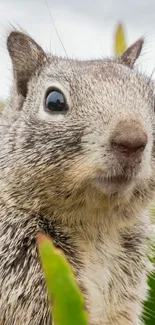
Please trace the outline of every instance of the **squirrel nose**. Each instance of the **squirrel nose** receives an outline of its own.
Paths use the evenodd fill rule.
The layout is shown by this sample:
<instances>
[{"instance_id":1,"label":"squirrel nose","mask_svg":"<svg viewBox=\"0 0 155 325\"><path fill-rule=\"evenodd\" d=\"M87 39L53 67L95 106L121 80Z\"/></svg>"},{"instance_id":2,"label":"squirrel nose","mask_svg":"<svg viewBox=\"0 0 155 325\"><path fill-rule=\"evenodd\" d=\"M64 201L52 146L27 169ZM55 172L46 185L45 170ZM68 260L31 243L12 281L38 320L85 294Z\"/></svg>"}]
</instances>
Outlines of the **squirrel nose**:
<instances>
[{"instance_id":1,"label":"squirrel nose","mask_svg":"<svg viewBox=\"0 0 155 325\"><path fill-rule=\"evenodd\" d=\"M146 146L148 140L147 135L141 124L135 121L130 121L127 122L123 121L117 124L116 129L111 140L112 149L119 153L125 155L123 156L139 155L143 152Z\"/></svg>"}]
</instances>

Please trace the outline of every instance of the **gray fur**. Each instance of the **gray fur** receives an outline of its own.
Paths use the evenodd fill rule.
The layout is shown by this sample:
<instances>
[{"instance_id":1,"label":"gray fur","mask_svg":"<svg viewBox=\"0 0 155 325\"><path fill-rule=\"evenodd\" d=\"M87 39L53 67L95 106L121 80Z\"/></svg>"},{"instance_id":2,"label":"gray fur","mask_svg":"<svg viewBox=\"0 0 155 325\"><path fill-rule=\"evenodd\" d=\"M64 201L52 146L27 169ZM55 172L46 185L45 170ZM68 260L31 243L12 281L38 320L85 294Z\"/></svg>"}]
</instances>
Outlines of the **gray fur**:
<instances>
[{"instance_id":1,"label":"gray fur","mask_svg":"<svg viewBox=\"0 0 155 325\"><path fill-rule=\"evenodd\" d=\"M51 320L45 283L36 246L36 233L41 231L51 236L57 246L61 248L72 265L84 295L88 312L90 325L141 325L142 303L147 298L147 275L150 270L148 259L149 245L152 229L148 209L154 197L155 187L154 136L154 86L151 80L133 69L134 64L140 53L143 40L139 40L124 53L121 58L91 61L79 61L47 56L43 51L29 36L14 31L9 36L7 44L12 61L14 74L14 82L11 94L1 117L0 159L0 325L51 325ZM66 115L53 115L44 111L44 98L47 88L53 86L61 89L66 97L69 109ZM116 138L116 133L119 138L129 142L144 141L146 146L142 153L135 153L128 157L112 146L112 139Z\"/></svg>"}]
</instances>

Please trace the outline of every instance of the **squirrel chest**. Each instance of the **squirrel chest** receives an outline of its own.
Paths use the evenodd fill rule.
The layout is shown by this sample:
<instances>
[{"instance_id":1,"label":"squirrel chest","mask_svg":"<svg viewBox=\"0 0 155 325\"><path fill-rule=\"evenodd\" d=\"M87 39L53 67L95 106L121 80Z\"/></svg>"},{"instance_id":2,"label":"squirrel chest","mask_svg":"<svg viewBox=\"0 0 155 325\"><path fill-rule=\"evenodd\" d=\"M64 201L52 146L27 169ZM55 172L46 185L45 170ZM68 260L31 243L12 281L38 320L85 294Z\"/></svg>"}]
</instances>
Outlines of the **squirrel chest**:
<instances>
[{"instance_id":1,"label":"squirrel chest","mask_svg":"<svg viewBox=\"0 0 155 325\"><path fill-rule=\"evenodd\" d=\"M142 284L141 278L143 272L143 276L145 279L146 265L147 263L143 254L142 247L139 249L142 244L143 239L139 237L133 237L133 234L127 234L117 235L107 239L106 236L88 244L83 243L82 247L83 253L83 266L79 273L79 281L83 290L90 317L90 324L96 325L103 324L111 325L112 320L116 321L117 317L132 308L135 303L133 296L137 296L145 298L146 289ZM138 236L139 234L134 234Z\"/></svg>"}]
</instances>

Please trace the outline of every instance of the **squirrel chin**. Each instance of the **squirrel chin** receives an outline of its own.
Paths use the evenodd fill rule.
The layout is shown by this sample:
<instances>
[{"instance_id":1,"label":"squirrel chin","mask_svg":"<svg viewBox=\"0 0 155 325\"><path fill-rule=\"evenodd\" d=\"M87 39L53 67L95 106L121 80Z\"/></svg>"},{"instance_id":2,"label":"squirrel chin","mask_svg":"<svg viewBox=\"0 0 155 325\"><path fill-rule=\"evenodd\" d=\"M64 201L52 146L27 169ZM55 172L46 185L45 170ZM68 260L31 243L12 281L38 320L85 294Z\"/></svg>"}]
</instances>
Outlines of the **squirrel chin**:
<instances>
[{"instance_id":1,"label":"squirrel chin","mask_svg":"<svg viewBox=\"0 0 155 325\"><path fill-rule=\"evenodd\" d=\"M103 178L98 178L93 182L96 187L100 190L101 190L103 194L110 195L118 195L127 193L129 191L133 188L134 180L133 178L128 178L117 176L116 177L110 178L109 179Z\"/></svg>"}]
</instances>

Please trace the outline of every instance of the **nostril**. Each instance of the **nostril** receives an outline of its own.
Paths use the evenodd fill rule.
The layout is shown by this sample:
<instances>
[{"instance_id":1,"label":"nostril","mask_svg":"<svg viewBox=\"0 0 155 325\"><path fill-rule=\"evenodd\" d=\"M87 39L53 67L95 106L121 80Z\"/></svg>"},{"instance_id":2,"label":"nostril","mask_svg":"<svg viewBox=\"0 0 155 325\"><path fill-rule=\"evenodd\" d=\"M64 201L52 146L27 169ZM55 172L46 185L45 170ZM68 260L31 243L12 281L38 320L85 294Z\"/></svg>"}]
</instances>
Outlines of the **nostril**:
<instances>
[{"instance_id":1,"label":"nostril","mask_svg":"<svg viewBox=\"0 0 155 325\"><path fill-rule=\"evenodd\" d=\"M112 144L113 149L114 149L120 152L121 153L125 153L123 154L129 155L143 152L146 146L146 143L136 144L131 143L127 141L123 143L121 142L119 143L114 140L113 139Z\"/></svg>"},{"instance_id":2,"label":"nostril","mask_svg":"<svg viewBox=\"0 0 155 325\"><path fill-rule=\"evenodd\" d=\"M117 133L113 138L111 141L112 148L116 151L120 153L122 153L126 155L139 154L143 152L147 144L148 138L147 139L147 134L144 132L134 132L128 131L128 133Z\"/></svg>"},{"instance_id":3,"label":"nostril","mask_svg":"<svg viewBox=\"0 0 155 325\"><path fill-rule=\"evenodd\" d=\"M135 120L129 120L127 121L121 121L117 124L114 132L110 140L111 144L111 147L115 152L124 154L125 155L139 155L144 151L148 141L148 137L146 131L141 123Z\"/></svg>"}]
</instances>

